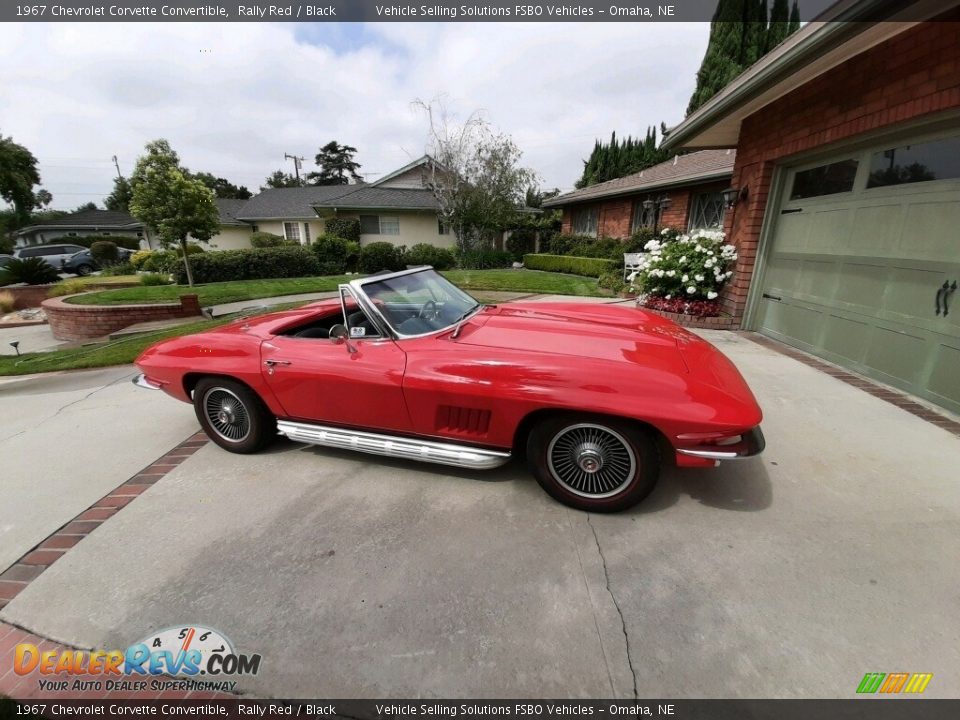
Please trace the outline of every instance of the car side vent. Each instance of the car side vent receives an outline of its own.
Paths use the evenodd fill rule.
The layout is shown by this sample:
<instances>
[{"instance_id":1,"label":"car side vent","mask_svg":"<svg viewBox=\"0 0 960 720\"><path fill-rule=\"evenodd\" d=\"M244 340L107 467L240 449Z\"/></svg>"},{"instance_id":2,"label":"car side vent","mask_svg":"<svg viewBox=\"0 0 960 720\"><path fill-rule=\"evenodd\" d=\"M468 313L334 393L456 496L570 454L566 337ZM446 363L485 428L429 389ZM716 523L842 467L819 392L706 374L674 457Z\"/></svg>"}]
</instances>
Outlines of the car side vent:
<instances>
[{"instance_id":1,"label":"car side vent","mask_svg":"<svg viewBox=\"0 0 960 720\"><path fill-rule=\"evenodd\" d=\"M437 429L463 434L478 435L484 435L488 432L491 414L489 410L446 405L440 405L437 412Z\"/></svg>"}]
</instances>

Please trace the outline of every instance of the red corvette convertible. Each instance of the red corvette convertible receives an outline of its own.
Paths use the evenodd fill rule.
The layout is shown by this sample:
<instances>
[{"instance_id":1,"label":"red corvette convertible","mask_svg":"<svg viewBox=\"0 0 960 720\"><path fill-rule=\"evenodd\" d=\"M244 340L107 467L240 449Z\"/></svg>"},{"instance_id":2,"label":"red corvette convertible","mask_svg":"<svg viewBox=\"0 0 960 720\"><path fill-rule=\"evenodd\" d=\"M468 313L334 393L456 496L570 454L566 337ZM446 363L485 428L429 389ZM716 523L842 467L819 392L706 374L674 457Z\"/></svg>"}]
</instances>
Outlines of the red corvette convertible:
<instances>
[{"instance_id":1,"label":"red corvette convertible","mask_svg":"<svg viewBox=\"0 0 960 720\"><path fill-rule=\"evenodd\" d=\"M558 501L579 509L598 512L623 510L642 500L653 489L663 460L685 467L713 467L718 461L745 458L762 452L761 412L749 388L733 364L709 343L666 320L633 308L565 303L482 305L428 267L362 278L340 286L338 298L287 311L246 318L206 332L163 341L146 350L136 362L142 373L133 382L193 404L202 427L215 443L234 453L254 453L280 434L299 442L476 469L494 468L521 454L542 487Z\"/></svg>"}]
</instances>

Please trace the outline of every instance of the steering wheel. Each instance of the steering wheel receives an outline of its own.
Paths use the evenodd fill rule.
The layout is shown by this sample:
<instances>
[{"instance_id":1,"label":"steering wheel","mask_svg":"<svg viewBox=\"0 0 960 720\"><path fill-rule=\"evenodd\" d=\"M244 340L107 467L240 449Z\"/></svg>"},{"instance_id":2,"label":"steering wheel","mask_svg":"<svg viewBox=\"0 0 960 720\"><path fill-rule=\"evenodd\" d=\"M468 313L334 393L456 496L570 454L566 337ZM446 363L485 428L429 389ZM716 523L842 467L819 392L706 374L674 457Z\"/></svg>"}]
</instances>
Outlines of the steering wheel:
<instances>
[{"instance_id":1,"label":"steering wheel","mask_svg":"<svg viewBox=\"0 0 960 720\"><path fill-rule=\"evenodd\" d=\"M423 319L436 319L439 315L439 310L436 303L432 300L428 300L422 306L418 314L418 318Z\"/></svg>"}]
</instances>

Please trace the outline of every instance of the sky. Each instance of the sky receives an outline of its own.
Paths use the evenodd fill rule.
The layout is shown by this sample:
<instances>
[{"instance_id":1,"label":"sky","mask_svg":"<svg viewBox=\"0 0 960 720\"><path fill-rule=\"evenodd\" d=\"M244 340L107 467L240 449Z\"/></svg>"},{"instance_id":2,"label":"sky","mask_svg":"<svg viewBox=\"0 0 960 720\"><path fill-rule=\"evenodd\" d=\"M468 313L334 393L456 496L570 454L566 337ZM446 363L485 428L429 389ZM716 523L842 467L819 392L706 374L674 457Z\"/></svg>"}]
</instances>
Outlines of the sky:
<instances>
[{"instance_id":1,"label":"sky","mask_svg":"<svg viewBox=\"0 0 960 720\"><path fill-rule=\"evenodd\" d=\"M121 172L127 176L147 140L166 137L189 169L220 175L255 192L267 175L278 169L293 170L284 153L303 155L308 172L318 148L332 139L356 147L362 174L370 181L423 155L427 139L427 121L412 101L442 98L449 111L462 119L478 109L493 126L510 135L523 152L522 163L538 173L543 188L571 189L596 138L644 134L648 125L674 125L682 119L708 39L710 23L549 23L219 24L79 23L0 25L0 133L29 148L38 157L43 186L54 195L53 208L70 210L91 200L101 206L116 173L111 157L117 155Z\"/></svg>"}]
</instances>

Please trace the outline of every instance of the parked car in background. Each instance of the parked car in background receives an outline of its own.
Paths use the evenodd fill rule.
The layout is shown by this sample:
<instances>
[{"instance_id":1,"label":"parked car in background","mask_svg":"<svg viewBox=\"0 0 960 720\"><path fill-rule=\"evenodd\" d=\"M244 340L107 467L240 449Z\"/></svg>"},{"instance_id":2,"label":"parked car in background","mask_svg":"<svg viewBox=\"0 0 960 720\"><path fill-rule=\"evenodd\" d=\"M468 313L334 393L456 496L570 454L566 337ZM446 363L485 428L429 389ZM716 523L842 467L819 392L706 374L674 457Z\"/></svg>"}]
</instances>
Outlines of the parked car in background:
<instances>
[{"instance_id":1,"label":"parked car in background","mask_svg":"<svg viewBox=\"0 0 960 720\"><path fill-rule=\"evenodd\" d=\"M100 263L93 257L92 253L88 248L76 253L63 262L60 271L64 273L85 276L102 269ZM117 256L119 262L127 262L132 255L134 251L124 248L117 248Z\"/></svg>"},{"instance_id":2,"label":"parked car in background","mask_svg":"<svg viewBox=\"0 0 960 720\"><path fill-rule=\"evenodd\" d=\"M206 332L163 341L147 349L135 362L143 374L134 380L141 387L160 390L194 406L201 426L214 442L233 453L255 453L280 434L300 442L473 469L494 468L521 454L543 488L558 501L582 510L604 513L629 508L650 494L663 463L712 469L718 462L755 456L762 451L761 409L735 366L711 344L658 315L620 306L561 303L513 303L502 306L484 306L427 266L354 280L339 287L340 297L293 310L242 319Z\"/></svg>"},{"instance_id":3,"label":"parked car in background","mask_svg":"<svg viewBox=\"0 0 960 720\"><path fill-rule=\"evenodd\" d=\"M82 246L74 244L45 244L21 248L15 251L14 257L24 259L32 257L39 257L53 267L59 271L65 261L75 254L86 249Z\"/></svg>"},{"instance_id":4,"label":"parked car in background","mask_svg":"<svg viewBox=\"0 0 960 720\"><path fill-rule=\"evenodd\" d=\"M4 267L13 257L13 256L6 254L0 254L0 268Z\"/></svg>"}]
</instances>

